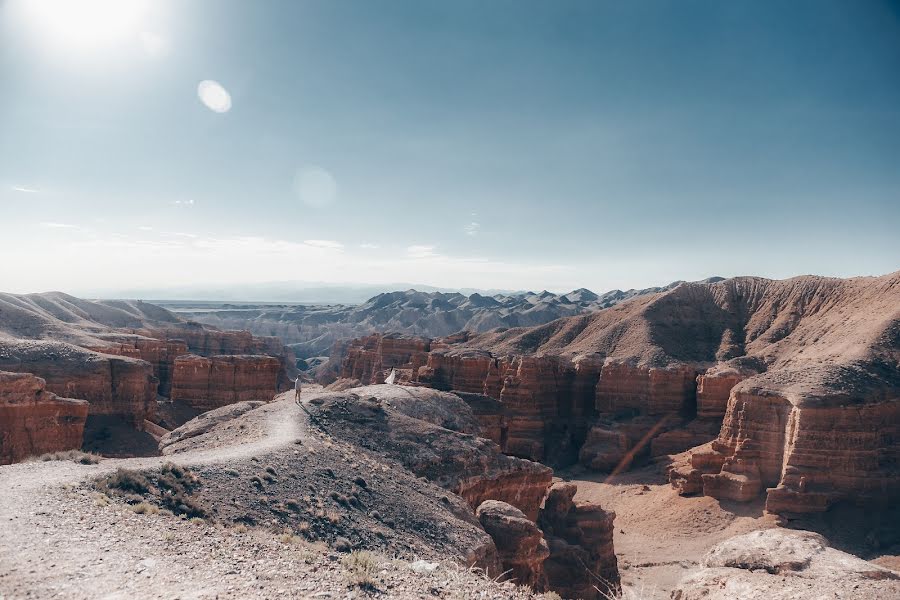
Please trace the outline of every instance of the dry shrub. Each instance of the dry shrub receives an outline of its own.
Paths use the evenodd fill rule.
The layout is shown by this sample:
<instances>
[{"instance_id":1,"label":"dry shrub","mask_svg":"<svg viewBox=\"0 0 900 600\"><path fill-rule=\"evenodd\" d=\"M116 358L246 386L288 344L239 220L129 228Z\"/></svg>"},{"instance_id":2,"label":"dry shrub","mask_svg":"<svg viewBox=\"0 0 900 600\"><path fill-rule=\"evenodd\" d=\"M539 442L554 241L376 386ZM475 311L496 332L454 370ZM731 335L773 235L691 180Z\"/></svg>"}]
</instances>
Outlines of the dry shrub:
<instances>
[{"instance_id":1,"label":"dry shrub","mask_svg":"<svg viewBox=\"0 0 900 600\"><path fill-rule=\"evenodd\" d=\"M354 550L342 558L342 564L346 570L347 578L351 585L367 588L374 588L377 582L376 576L377 574L379 563L378 557L373 553L365 550Z\"/></svg>"}]
</instances>

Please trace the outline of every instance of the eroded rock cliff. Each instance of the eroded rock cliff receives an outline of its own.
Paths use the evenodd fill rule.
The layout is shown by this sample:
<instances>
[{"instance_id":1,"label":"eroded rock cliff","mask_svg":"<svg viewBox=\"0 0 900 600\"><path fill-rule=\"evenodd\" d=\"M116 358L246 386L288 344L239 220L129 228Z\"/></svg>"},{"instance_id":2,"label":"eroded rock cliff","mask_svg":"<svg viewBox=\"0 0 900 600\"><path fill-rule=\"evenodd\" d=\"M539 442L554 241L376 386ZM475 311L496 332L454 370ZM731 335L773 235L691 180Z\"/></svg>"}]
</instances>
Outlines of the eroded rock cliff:
<instances>
[{"instance_id":1,"label":"eroded rock cliff","mask_svg":"<svg viewBox=\"0 0 900 600\"><path fill-rule=\"evenodd\" d=\"M0 464L9 464L34 455L80 448L88 409L88 401L59 397L46 389L45 381L29 373L13 373L0 371Z\"/></svg>"},{"instance_id":2,"label":"eroded rock cliff","mask_svg":"<svg viewBox=\"0 0 900 600\"><path fill-rule=\"evenodd\" d=\"M900 379L900 272L876 278L836 279L805 276L782 281L743 277L707 284L684 284L663 293L638 297L597 313L562 319L537 327L512 329L433 340L391 341L410 350L383 361L379 335L347 343L332 361L341 363L340 373L366 382L379 380L391 367L402 369L410 384L456 391L474 407L489 436L507 453L559 465L578 460L595 470L619 471L646 457L677 453L716 440L686 467L673 471L672 482L684 493L704 492L740 501L766 492L771 512L823 510L838 500L869 502L898 498L898 406Z\"/></svg>"}]
</instances>

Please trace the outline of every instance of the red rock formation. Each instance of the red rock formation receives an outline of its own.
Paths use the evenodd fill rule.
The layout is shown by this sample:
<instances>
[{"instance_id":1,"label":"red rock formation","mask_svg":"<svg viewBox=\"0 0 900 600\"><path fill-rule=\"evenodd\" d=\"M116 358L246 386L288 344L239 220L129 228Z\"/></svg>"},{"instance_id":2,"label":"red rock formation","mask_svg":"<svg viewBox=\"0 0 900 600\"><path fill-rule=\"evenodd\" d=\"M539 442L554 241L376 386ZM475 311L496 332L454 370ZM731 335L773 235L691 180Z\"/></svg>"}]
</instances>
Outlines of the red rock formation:
<instances>
[{"instance_id":1,"label":"red rock formation","mask_svg":"<svg viewBox=\"0 0 900 600\"><path fill-rule=\"evenodd\" d=\"M497 549L502 569L509 574L504 579L512 581L519 585L526 585L538 591L543 591L548 588L543 566L544 562L550 554L547 544L534 521L529 519L518 509L504 502L493 500L487 500L477 507L476 515L481 524L494 541Z\"/></svg>"},{"instance_id":2,"label":"red rock formation","mask_svg":"<svg viewBox=\"0 0 900 600\"><path fill-rule=\"evenodd\" d=\"M292 351L281 343L279 338L255 336L246 331L221 331L195 323L189 322L160 328L135 330L134 333L176 344L184 344L190 353L205 356L236 355L267 355L277 358L281 365L277 380L277 391L284 391L291 388L296 374L296 359Z\"/></svg>"},{"instance_id":3,"label":"red rock formation","mask_svg":"<svg viewBox=\"0 0 900 600\"><path fill-rule=\"evenodd\" d=\"M711 369L697 378L697 414L698 418L721 420L725 415L731 390L741 381L750 375L734 367L727 368Z\"/></svg>"},{"instance_id":4,"label":"red rock formation","mask_svg":"<svg viewBox=\"0 0 900 600\"><path fill-rule=\"evenodd\" d=\"M661 294L636 298L595 314L562 319L538 327L501 330L431 343L425 364L414 373L413 384L488 396L500 404L479 414L488 434L507 452L558 465L576 456L586 465L605 470L624 468L638 458L674 454L715 438L712 455L672 469L672 482L685 494L705 489L724 498L747 499L757 490L768 489L770 511L821 510L840 498L867 503L900 496L897 471L897 404L900 393L897 332L900 321L900 272L878 278L839 279L803 277L778 282L757 278L739 278L708 284L684 284ZM348 354L345 368L363 374L379 360L374 346L358 371Z\"/></svg>"},{"instance_id":5,"label":"red rock formation","mask_svg":"<svg viewBox=\"0 0 900 600\"><path fill-rule=\"evenodd\" d=\"M392 334L374 334L336 347L342 353L335 356L334 360L340 360L341 366L338 377L346 379L357 379L365 385L382 383L392 368L397 370L400 374L398 381L410 381L418 370L425 363L431 340L423 338L408 337Z\"/></svg>"},{"instance_id":6,"label":"red rock formation","mask_svg":"<svg viewBox=\"0 0 900 600\"><path fill-rule=\"evenodd\" d=\"M607 360L602 369L596 391L596 405L599 412L604 413L618 414L631 412L651 416L658 415L681 414L686 411L692 412L695 401L697 368L686 365L675 365L665 368L640 366L618 361Z\"/></svg>"},{"instance_id":7,"label":"red rock formation","mask_svg":"<svg viewBox=\"0 0 900 600\"><path fill-rule=\"evenodd\" d=\"M171 400L180 400L197 409L209 410L237 402L256 400L270 401L278 392L278 377L281 365L278 359L270 356L256 355L228 355L204 357L188 354L175 358Z\"/></svg>"},{"instance_id":8,"label":"red rock formation","mask_svg":"<svg viewBox=\"0 0 900 600\"><path fill-rule=\"evenodd\" d=\"M155 414L157 382L152 366L145 361L94 352L61 342L41 342L21 340L0 340L0 370L32 373L46 380L46 390L63 397L88 400L90 415L115 415L131 420L137 426Z\"/></svg>"},{"instance_id":9,"label":"red rock formation","mask_svg":"<svg viewBox=\"0 0 900 600\"><path fill-rule=\"evenodd\" d=\"M169 397L171 393L171 384L175 358L188 352L188 347L184 341L173 339L158 339L132 334L107 334L98 337L109 342L108 345L88 348L98 352L142 359L148 362L153 366L154 374L159 381L158 388L158 393L163 396Z\"/></svg>"},{"instance_id":10,"label":"red rock formation","mask_svg":"<svg viewBox=\"0 0 900 600\"><path fill-rule=\"evenodd\" d=\"M59 397L45 389L45 381L29 373L18 373L0 372L0 464L8 464L19 461L29 456L52 452L81 448L84 427L88 412L88 401Z\"/></svg>"},{"instance_id":11,"label":"red rock formation","mask_svg":"<svg viewBox=\"0 0 900 600\"><path fill-rule=\"evenodd\" d=\"M857 397L830 398L828 393L807 397L768 388L750 380L733 389L720 434L709 449L691 455L691 470L682 469L670 478L677 487L693 492L696 486L683 482L701 476L704 495L741 501L751 500L767 489L767 511L785 514L824 511L836 501L852 498L857 504L882 508L900 493L900 476L894 467L900 452L895 441L900 435L900 404L895 400L876 401L884 397L884 390L879 390L866 401L864 392Z\"/></svg>"},{"instance_id":12,"label":"red rock formation","mask_svg":"<svg viewBox=\"0 0 900 600\"><path fill-rule=\"evenodd\" d=\"M615 596L621 586L613 541L615 512L603 510L599 505L573 502L578 487L571 483L559 482L550 487L541 512L538 523L548 542L550 554L544 564L548 587L566 598L581 598L591 600Z\"/></svg>"}]
</instances>

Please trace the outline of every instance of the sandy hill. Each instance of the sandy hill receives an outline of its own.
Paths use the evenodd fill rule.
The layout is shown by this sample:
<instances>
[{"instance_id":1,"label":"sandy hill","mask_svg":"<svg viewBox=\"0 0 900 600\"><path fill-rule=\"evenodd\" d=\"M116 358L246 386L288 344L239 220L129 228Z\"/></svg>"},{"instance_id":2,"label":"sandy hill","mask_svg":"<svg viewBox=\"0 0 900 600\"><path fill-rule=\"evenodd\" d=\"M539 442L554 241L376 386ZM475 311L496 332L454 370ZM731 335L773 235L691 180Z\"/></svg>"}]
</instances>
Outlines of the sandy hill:
<instances>
[{"instance_id":1,"label":"sandy hill","mask_svg":"<svg viewBox=\"0 0 900 600\"><path fill-rule=\"evenodd\" d=\"M19 295L0 293L0 336L33 339L50 339L78 344L90 342L92 334L105 332L113 328L139 328L154 325L176 324L183 321L167 310L155 305L138 301L93 301L77 298L61 292L49 292L36 294Z\"/></svg>"},{"instance_id":2,"label":"sandy hill","mask_svg":"<svg viewBox=\"0 0 900 600\"><path fill-rule=\"evenodd\" d=\"M885 276L844 279L805 276L784 280L772 280L755 277L740 277L713 283L685 283L665 292L637 297L596 313L557 320L541 326L493 331L473 337L463 347L490 351L494 354L578 355L593 354L653 366L681 363L714 363L729 362L767 372L762 379L783 386L792 385L846 387L871 385L875 381L900 386L900 271Z\"/></svg>"},{"instance_id":3,"label":"sandy hill","mask_svg":"<svg viewBox=\"0 0 900 600\"><path fill-rule=\"evenodd\" d=\"M459 331L483 332L498 328L525 327L536 326L564 317L594 312L632 298L672 289L683 282L678 281L663 287L610 291L599 295L582 287L566 294L557 294L547 291L487 296L476 293L466 295L459 293L424 292L413 289L378 294L358 306L284 305L216 305L200 309L196 307L179 307L179 313L200 322L228 329L246 329L258 335L277 336L292 346L299 357L304 358L325 355L336 341L376 333L392 332L429 337L443 337ZM720 281L715 277L704 281Z\"/></svg>"}]
</instances>

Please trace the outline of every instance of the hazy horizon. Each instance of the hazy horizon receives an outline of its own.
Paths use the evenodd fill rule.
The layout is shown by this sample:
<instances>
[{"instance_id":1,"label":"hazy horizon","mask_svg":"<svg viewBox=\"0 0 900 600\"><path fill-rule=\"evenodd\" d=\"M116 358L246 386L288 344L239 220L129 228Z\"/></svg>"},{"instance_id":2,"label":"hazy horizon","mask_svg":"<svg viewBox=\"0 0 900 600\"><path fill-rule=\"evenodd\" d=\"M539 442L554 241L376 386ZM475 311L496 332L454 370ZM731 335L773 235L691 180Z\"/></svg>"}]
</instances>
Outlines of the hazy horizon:
<instances>
[{"instance_id":1,"label":"hazy horizon","mask_svg":"<svg viewBox=\"0 0 900 600\"><path fill-rule=\"evenodd\" d=\"M15 293L59 290L78 295L105 290L241 287L291 281L364 286L406 281L442 288L570 291L643 288L717 276L753 275L779 279L806 274L842 277L889 274L900 267L900 9L892 2L505 2L289 2L86 0L76 6L55 0L0 1L0 233L3 239L0 290Z\"/></svg>"}]
</instances>

